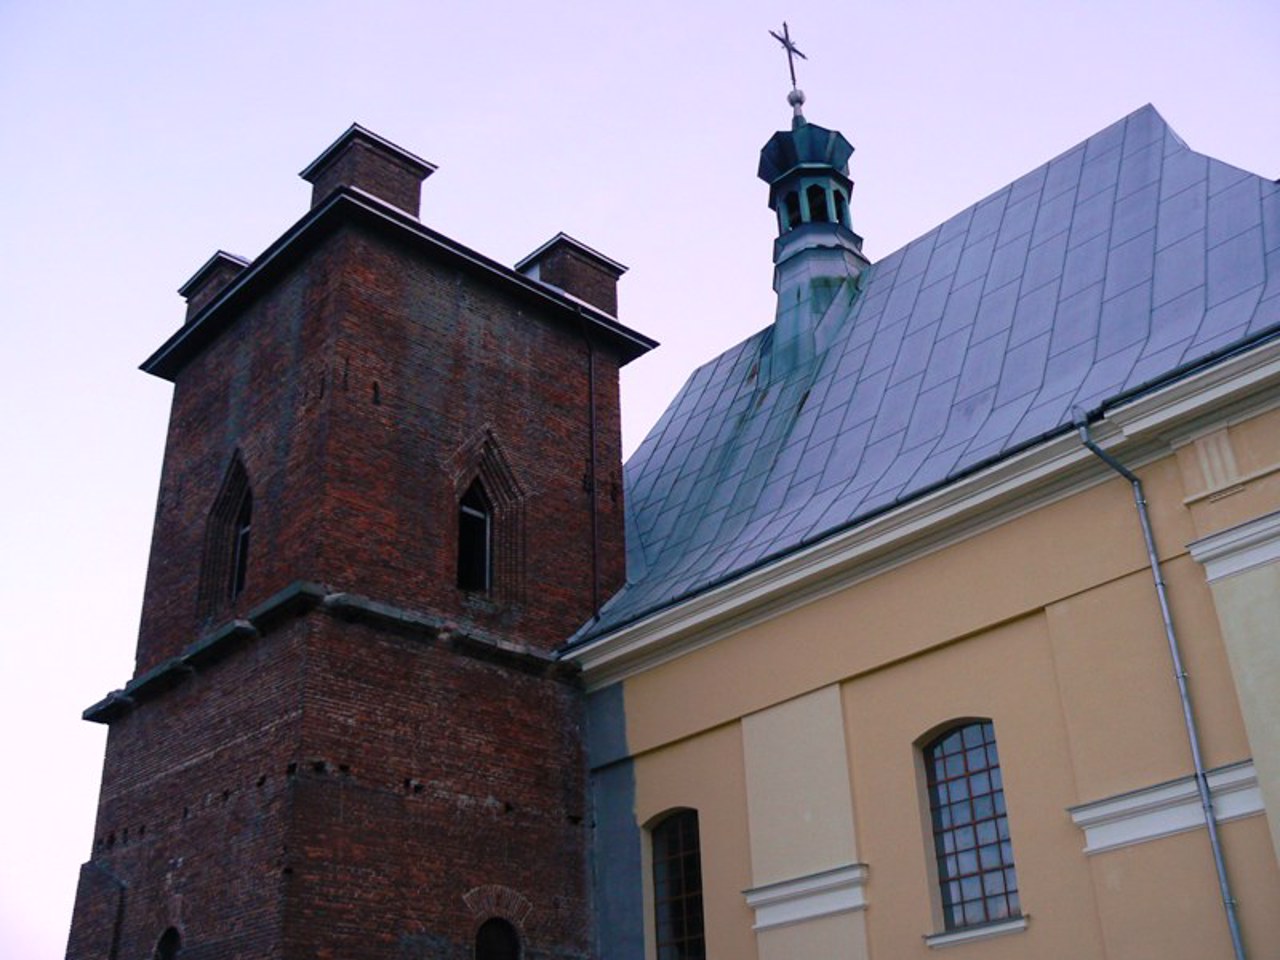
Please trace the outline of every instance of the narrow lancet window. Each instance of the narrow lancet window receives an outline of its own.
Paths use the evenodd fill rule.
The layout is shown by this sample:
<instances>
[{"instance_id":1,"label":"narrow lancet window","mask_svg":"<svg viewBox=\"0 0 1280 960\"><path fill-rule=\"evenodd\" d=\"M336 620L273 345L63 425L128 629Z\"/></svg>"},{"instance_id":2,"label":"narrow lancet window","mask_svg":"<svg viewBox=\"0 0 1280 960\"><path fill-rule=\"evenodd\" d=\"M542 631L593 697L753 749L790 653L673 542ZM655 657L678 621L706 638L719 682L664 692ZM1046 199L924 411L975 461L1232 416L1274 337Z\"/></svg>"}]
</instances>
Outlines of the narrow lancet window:
<instances>
[{"instance_id":1,"label":"narrow lancet window","mask_svg":"<svg viewBox=\"0 0 1280 960\"><path fill-rule=\"evenodd\" d=\"M249 572L253 498L248 475L240 457L236 455L229 466L208 518L203 561L199 587L199 604L201 616L210 617L219 613L226 604L239 598L247 586Z\"/></svg>"},{"instance_id":2,"label":"narrow lancet window","mask_svg":"<svg viewBox=\"0 0 1280 960\"><path fill-rule=\"evenodd\" d=\"M458 521L458 549L457 580L459 588L469 592L488 593L492 585L492 506L478 478L469 487L459 502Z\"/></svg>"},{"instance_id":3,"label":"narrow lancet window","mask_svg":"<svg viewBox=\"0 0 1280 960\"><path fill-rule=\"evenodd\" d=\"M248 564L252 511L252 495L247 486L243 493L235 521L231 571L228 587L228 597L233 600L243 592L245 586Z\"/></svg>"}]
</instances>

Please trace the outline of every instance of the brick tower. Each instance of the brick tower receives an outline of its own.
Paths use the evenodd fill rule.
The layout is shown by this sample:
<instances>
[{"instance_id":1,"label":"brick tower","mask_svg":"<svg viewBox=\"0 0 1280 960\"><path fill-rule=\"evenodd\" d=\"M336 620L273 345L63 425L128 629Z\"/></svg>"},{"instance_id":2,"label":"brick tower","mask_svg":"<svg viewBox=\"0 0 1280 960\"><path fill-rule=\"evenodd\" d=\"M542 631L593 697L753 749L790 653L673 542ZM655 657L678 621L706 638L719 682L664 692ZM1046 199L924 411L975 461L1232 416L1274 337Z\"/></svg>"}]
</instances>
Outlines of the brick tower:
<instances>
[{"instance_id":1,"label":"brick tower","mask_svg":"<svg viewBox=\"0 0 1280 960\"><path fill-rule=\"evenodd\" d=\"M92 856L81 872L67 955L73 958L569 958L590 954L580 690L552 653L621 583L624 575L618 368L654 345L614 320L619 265L562 234L510 270L424 227L417 219L420 185L433 166L355 125L301 174L315 187L310 211L252 263L218 252L180 291L188 300L186 323L142 365L175 385L133 680L84 712L110 728Z\"/></svg>"}]
</instances>

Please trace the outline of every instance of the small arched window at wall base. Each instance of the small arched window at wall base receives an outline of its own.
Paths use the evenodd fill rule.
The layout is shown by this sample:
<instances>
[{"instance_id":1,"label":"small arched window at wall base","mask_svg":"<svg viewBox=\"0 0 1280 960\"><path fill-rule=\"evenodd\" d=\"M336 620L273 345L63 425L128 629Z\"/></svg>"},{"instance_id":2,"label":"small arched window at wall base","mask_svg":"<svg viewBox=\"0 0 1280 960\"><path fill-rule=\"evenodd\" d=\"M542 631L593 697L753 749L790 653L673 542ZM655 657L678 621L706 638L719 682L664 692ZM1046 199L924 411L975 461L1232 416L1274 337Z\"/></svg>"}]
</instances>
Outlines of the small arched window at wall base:
<instances>
[{"instance_id":1,"label":"small arched window at wall base","mask_svg":"<svg viewBox=\"0 0 1280 960\"><path fill-rule=\"evenodd\" d=\"M1022 916L1001 773L993 723L983 720L951 727L924 745L923 753L943 918L946 930L956 930Z\"/></svg>"},{"instance_id":2,"label":"small arched window at wall base","mask_svg":"<svg viewBox=\"0 0 1280 960\"><path fill-rule=\"evenodd\" d=\"M153 954L154 960L177 960L181 951L181 936L176 928L170 926L163 933L158 940Z\"/></svg>"},{"instance_id":3,"label":"small arched window at wall base","mask_svg":"<svg viewBox=\"0 0 1280 960\"><path fill-rule=\"evenodd\" d=\"M458 521L457 585L462 590L474 593L489 593L492 587L493 557L493 508L478 478L466 490L459 502Z\"/></svg>"},{"instance_id":4,"label":"small arched window at wall base","mask_svg":"<svg viewBox=\"0 0 1280 960\"><path fill-rule=\"evenodd\" d=\"M655 953L657 960L702 960L706 957L698 816L695 810L683 810L672 813L651 829L653 897L655 916Z\"/></svg>"},{"instance_id":5,"label":"small arched window at wall base","mask_svg":"<svg viewBox=\"0 0 1280 960\"><path fill-rule=\"evenodd\" d=\"M521 945L519 935L514 926L506 920L499 918L489 918L477 930L474 956L476 960L521 960Z\"/></svg>"}]
</instances>

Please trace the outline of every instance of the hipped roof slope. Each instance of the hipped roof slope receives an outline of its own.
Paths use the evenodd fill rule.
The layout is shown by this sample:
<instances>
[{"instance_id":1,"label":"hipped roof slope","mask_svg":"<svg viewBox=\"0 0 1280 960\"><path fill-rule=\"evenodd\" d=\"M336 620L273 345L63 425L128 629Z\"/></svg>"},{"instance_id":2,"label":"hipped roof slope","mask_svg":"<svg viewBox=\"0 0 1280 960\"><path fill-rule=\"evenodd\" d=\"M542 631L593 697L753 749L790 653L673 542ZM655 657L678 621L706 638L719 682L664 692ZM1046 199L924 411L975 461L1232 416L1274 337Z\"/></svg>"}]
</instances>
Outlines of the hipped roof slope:
<instances>
[{"instance_id":1,"label":"hipped roof slope","mask_svg":"<svg viewBox=\"0 0 1280 960\"><path fill-rule=\"evenodd\" d=\"M578 643L654 612L1072 426L1074 409L1096 412L1109 402L1185 371L1233 346L1270 335L1280 328L1280 185L1190 150L1150 104L1073 147L867 269L853 302L837 299L830 309L848 311L836 341L810 363L764 382L760 360L769 353L771 326L696 370L626 466L628 583L577 638Z\"/></svg>"}]
</instances>

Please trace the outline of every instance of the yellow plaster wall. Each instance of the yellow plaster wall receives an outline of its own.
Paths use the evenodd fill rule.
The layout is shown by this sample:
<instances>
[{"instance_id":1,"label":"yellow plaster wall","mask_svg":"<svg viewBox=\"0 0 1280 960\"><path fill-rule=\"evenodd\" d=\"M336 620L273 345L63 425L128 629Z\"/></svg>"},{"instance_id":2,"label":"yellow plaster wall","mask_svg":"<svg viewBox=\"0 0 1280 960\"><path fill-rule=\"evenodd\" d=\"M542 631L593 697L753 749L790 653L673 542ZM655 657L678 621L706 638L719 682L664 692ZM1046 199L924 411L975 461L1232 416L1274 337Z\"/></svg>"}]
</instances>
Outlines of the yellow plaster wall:
<instances>
[{"instance_id":1,"label":"yellow plaster wall","mask_svg":"<svg viewBox=\"0 0 1280 960\"><path fill-rule=\"evenodd\" d=\"M744 718L742 724L754 887L786 880L857 862L853 811L839 687L831 686Z\"/></svg>"},{"instance_id":2,"label":"yellow plaster wall","mask_svg":"<svg viewBox=\"0 0 1280 960\"><path fill-rule=\"evenodd\" d=\"M1127 485L1117 481L1099 486L817 600L627 680L628 744L640 752L757 710L1020 615L1104 581L1145 568L1145 554ZM1122 530L1127 536L1099 541L1098 532Z\"/></svg>"},{"instance_id":3,"label":"yellow plaster wall","mask_svg":"<svg viewBox=\"0 0 1280 960\"><path fill-rule=\"evenodd\" d=\"M870 868L868 929L873 957L923 957L931 954L922 937L942 930L925 791L916 743L945 723L964 718L990 718L994 724L1008 804L1008 815L1023 909L1031 918L1028 930L954 950L981 950L984 957L1084 957L1101 955L1090 878L1081 852L1082 837L1064 809L1063 798L1075 795L1067 730L1054 678L1053 654L1044 616L1036 615L1002 626L913 661L857 678L843 686L861 853Z\"/></svg>"},{"instance_id":4,"label":"yellow plaster wall","mask_svg":"<svg viewBox=\"0 0 1280 960\"><path fill-rule=\"evenodd\" d=\"M1045 611L1061 703L1070 740L1070 755L1078 793L1071 803L1086 802L1187 775L1193 767L1172 664L1149 569L1143 570L1048 606ZM1175 625L1195 704L1205 762L1210 768L1249 757L1233 685L1201 568L1184 555L1162 565Z\"/></svg>"},{"instance_id":5,"label":"yellow plaster wall","mask_svg":"<svg viewBox=\"0 0 1280 960\"><path fill-rule=\"evenodd\" d=\"M1275 469L1280 461L1280 406L1233 425L1229 429L1237 465L1242 475L1248 477Z\"/></svg>"},{"instance_id":6,"label":"yellow plaster wall","mask_svg":"<svg viewBox=\"0 0 1280 960\"><path fill-rule=\"evenodd\" d=\"M865 916L861 911L820 917L801 923L759 931L758 938L760 960L804 960L804 958L850 960L866 960L869 956L866 940Z\"/></svg>"},{"instance_id":7,"label":"yellow plaster wall","mask_svg":"<svg viewBox=\"0 0 1280 960\"><path fill-rule=\"evenodd\" d=\"M1273 511L1280 502L1280 408L1200 437L1178 448L1177 461L1182 473L1188 509L1195 529L1195 538L1203 537Z\"/></svg>"},{"instance_id":8,"label":"yellow plaster wall","mask_svg":"<svg viewBox=\"0 0 1280 960\"><path fill-rule=\"evenodd\" d=\"M1196 830L1090 856L1087 860L1093 879L1107 959L1112 960L1193 960L1231 956L1230 940L1206 831ZM1259 815L1221 825L1220 831L1248 956L1253 960L1273 960L1280 955L1280 876L1270 853L1265 819Z\"/></svg>"},{"instance_id":9,"label":"yellow plaster wall","mask_svg":"<svg viewBox=\"0 0 1280 960\"><path fill-rule=\"evenodd\" d=\"M990 717L999 739L1027 931L952 949L957 957L1205 957L1223 955L1222 926L1204 830L1087 857L1065 807L1189 775L1191 767L1176 688L1129 484L1111 475L1094 486L862 582L853 583L626 680L628 742L636 759L640 821L676 805L709 811L703 818L704 867L710 868L706 922L720 942L708 945L712 957L754 957L751 917L740 891L752 885L747 802L749 787L739 720L838 683L843 705L858 857L871 866L865 922L873 957L931 955L921 937L940 928L928 825L914 743L935 724L962 717ZM1224 497L1207 495L1200 456L1187 447L1141 470L1210 767L1245 759L1250 752L1209 586L1184 544L1273 509L1280 500L1280 474L1266 472L1280 457L1280 413L1271 412L1227 431L1235 469L1246 479ZM1248 891L1244 915L1255 958L1275 955L1280 908L1267 915L1258 898L1280 904L1276 857L1261 816L1223 825L1233 879ZM768 880L796 867L763 843Z\"/></svg>"},{"instance_id":10,"label":"yellow plaster wall","mask_svg":"<svg viewBox=\"0 0 1280 960\"><path fill-rule=\"evenodd\" d=\"M1147 578L1147 587L1131 592L1140 607L1123 615L1134 628L1163 644L1163 635L1130 486L1117 476L1084 491L760 623L626 680L628 742L634 752L643 752L841 680L858 675L1135 575ZM1181 474L1173 456L1142 470L1161 558L1181 557L1195 532L1184 506ZM1166 657L1151 662L1151 670L1171 677ZM1190 577L1205 599L1202 572ZM1206 641L1214 646L1217 632L1211 623Z\"/></svg>"},{"instance_id":11,"label":"yellow plaster wall","mask_svg":"<svg viewBox=\"0 0 1280 960\"><path fill-rule=\"evenodd\" d=\"M1240 687L1242 710L1265 804L1269 814L1275 856L1280 858L1280 698L1280 563L1272 563L1219 579L1212 586L1235 678Z\"/></svg>"},{"instance_id":12,"label":"yellow plaster wall","mask_svg":"<svg viewBox=\"0 0 1280 960\"><path fill-rule=\"evenodd\" d=\"M692 808L699 812L704 909L709 957L751 959L757 957L751 913L741 892L752 886L741 729L735 722L635 759L637 821L646 828L662 813L678 808ZM651 880L645 876L646 944L654 944ZM646 841L646 875L649 868L647 857L650 846Z\"/></svg>"}]
</instances>

